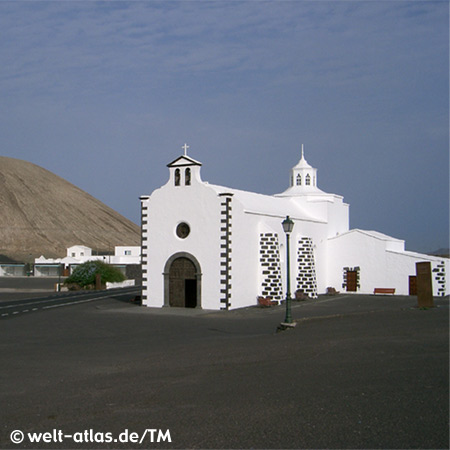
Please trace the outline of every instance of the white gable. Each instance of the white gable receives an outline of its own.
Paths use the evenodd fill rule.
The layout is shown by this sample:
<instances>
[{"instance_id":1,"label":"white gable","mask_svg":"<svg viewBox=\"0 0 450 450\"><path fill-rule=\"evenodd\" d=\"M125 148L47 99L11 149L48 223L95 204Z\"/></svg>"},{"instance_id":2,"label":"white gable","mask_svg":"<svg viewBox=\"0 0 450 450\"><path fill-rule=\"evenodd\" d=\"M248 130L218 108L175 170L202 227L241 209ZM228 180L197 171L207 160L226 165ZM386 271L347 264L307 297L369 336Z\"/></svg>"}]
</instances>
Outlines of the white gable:
<instances>
[{"instance_id":1,"label":"white gable","mask_svg":"<svg viewBox=\"0 0 450 450\"><path fill-rule=\"evenodd\" d=\"M199 166L203 165L198 161L194 160L194 159L187 156L181 156L176 159L167 165L167 167L183 167L195 165Z\"/></svg>"}]
</instances>

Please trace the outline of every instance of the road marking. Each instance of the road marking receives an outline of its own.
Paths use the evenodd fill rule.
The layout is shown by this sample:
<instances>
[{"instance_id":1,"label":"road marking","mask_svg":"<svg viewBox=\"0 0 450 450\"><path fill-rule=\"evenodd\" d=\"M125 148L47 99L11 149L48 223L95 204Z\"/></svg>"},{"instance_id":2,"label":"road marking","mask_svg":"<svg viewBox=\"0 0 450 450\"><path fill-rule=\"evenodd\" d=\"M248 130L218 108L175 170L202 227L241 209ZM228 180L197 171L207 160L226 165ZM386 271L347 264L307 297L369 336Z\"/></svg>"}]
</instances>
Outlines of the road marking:
<instances>
[{"instance_id":1,"label":"road marking","mask_svg":"<svg viewBox=\"0 0 450 450\"><path fill-rule=\"evenodd\" d=\"M4 309L16 307L21 307L25 306L38 305L42 303L54 302L58 298L52 298L50 299L32 301L28 303L17 304L17 303L11 305L1 306L0 305L0 309ZM64 297L60 297L61 300L76 299L80 297L88 295L92 295L92 292L88 292L86 293L84 292L77 295ZM119 292L113 293L104 297L95 297L98 298L105 298L114 296L119 295L130 293L138 288L128 289L124 292Z\"/></svg>"},{"instance_id":2,"label":"road marking","mask_svg":"<svg viewBox=\"0 0 450 450\"><path fill-rule=\"evenodd\" d=\"M36 305L42 303L54 302L55 301L54 297L53 299L50 299L38 301L38 300L28 303L8 305L4 306L0 306L0 309L12 308L14 307L21 306L25 306ZM67 297L70 298L76 298L74 297Z\"/></svg>"},{"instance_id":3,"label":"road marking","mask_svg":"<svg viewBox=\"0 0 450 450\"><path fill-rule=\"evenodd\" d=\"M58 304L56 305L51 305L42 307L42 309L47 309L56 308L64 306L82 303L93 301L106 298L110 298L112 296L104 296L100 297L96 297L89 299L77 301L70 302Z\"/></svg>"}]
</instances>

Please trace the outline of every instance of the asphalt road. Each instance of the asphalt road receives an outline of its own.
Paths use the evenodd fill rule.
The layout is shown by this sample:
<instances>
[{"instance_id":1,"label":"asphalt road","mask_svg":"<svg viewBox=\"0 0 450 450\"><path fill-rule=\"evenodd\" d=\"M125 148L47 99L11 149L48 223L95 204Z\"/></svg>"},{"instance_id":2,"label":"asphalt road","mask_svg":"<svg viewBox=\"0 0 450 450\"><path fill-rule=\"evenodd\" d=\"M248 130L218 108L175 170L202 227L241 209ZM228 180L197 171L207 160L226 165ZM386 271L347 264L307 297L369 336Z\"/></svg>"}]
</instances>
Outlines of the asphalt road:
<instances>
[{"instance_id":1,"label":"asphalt road","mask_svg":"<svg viewBox=\"0 0 450 450\"><path fill-rule=\"evenodd\" d=\"M267 309L251 308L228 312L212 312L178 309L157 310L137 306L129 302L131 294L16 316L0 321L1 382L0 401L0 448L407 448L448 448L449 439L448 424L448 354L449 298L436 300L436 309L417 310L415 297L342 295L294 304L293 315L298 327L276 334L276 327L284 318L283 306ZM15 429L25 433L61 431L67 435L92 430L87 439L109 432L117 438L126 430L142 435L146 429L170 430L171 442L150 442L148 432L142 443L78 443L70 439L59 442L31 444L26 434L22 444L12 444L11 433Z\"/></svg>"},{"instance_id":2,"label":"asphalt road","mask_svg":"<svg viewBox=\"0 0 450 450\"><path fill-rule=\"evenodd\" d=\"M12 299L18 299L23 298L25 299L41 297L41 296L55 292L55 284L58 283L59 279L54 277L11 277L0 277L0 304L4 301L9 301Z\"/></svg>"},{"instance_id":3,"label":"asphalt road","mask_svg":"<svg viewBox=\"0 0 450 450\"><path fill-rule=\"evenodd\" d=\"M141 292L140 287L126 287L128 288L94 291L80 291L56 293L46 296L41 295L37 297L16 299L12 299L17 295L22 298L26 293L20 292L21 296L16 293L9 293L6 297L0 304L0 319L6 319L16 317L19 315L56 308L70 306L76 304L97 301L101 299L137 295Z\"/></svg>"}]
</instances>

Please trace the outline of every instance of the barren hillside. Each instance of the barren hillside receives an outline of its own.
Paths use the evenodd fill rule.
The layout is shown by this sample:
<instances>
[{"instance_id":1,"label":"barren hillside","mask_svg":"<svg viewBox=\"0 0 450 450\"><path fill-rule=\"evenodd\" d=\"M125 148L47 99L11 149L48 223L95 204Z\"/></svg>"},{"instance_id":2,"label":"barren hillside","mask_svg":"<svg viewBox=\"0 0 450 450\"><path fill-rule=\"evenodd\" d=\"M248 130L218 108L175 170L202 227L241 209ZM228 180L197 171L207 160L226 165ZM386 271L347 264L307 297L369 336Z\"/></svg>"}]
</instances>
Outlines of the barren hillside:
<instances>
[{"instance_id":1,"label":"barren hillside","mask_svg":"<svg viewBox=\"0 0 450 450\"><path fill-rule=\"evenodd\" d=\"M67 247L78 244L85 245L96 251L113 250L115 245L140 245L140 230L138 226L90 195L65 180L46 170L29 162L7 157L0 157L0 253L29 263L32 258L42 255L47 257L65 256Z\"/></svg>"}]
</instances>

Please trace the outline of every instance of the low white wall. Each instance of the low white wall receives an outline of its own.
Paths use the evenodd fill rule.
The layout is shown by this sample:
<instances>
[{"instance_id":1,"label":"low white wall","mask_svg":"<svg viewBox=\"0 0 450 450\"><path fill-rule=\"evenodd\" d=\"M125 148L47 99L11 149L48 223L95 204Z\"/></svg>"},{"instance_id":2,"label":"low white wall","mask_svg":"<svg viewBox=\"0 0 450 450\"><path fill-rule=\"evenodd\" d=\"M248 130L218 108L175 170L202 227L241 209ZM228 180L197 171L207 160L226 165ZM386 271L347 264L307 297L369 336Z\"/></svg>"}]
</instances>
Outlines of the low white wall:
<instances>
[{"instance_id":1,"label":"low white wall","mask_svg":"<svg viewBox=\"0 0 450 450\"><path fill-rule=\"evenodd\" d=\"M107 282L106 285L106 289L120 288L134 286L135 284L135 280L126 280L122 282Z\"/></svg>"}]
</instances>

